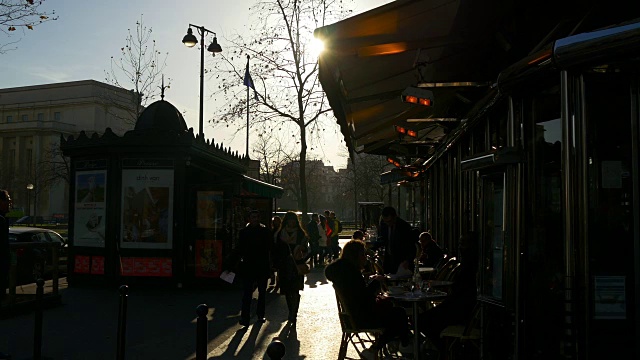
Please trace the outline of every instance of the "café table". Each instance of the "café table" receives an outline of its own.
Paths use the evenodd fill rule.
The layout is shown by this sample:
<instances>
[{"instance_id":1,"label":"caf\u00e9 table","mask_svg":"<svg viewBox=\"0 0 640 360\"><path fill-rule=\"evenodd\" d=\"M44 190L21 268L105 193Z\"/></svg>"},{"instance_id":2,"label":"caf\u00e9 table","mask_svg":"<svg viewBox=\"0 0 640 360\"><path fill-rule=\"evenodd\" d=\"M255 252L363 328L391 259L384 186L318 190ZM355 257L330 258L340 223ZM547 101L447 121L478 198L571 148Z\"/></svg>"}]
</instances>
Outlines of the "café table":
<instances>
[{"instance_id":1,"label":"caf\u00e9 table","mask_svg":"<svg viewBox=\"0 0 640 360\"><path fill-rule=\"evenodd\" d=\"M418 303L444 299L447 297L447 293L435 290L423 292L423 291L418 290L413 292L409 291L401 293L391 293L387 292L383 294L385 297L398 302L405 303L409 303L412 305L413 317L414 337L413 341L414 345L414 358L419 360L420 356L419 352L420 344L420 337L418 329Z\"/></svg>"}]
</instances>

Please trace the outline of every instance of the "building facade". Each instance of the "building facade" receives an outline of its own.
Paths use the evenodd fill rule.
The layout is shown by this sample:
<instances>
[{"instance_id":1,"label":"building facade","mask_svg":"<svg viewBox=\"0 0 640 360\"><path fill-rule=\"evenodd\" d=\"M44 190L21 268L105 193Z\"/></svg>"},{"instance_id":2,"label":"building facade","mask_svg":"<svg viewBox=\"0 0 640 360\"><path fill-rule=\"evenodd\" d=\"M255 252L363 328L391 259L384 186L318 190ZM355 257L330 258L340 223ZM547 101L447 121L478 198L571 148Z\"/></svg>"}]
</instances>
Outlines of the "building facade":
<instances>
[{"instance_id":1,"label":"building facade","mask_svg":"<svg viewBox=\"0 0 640 360\"><path fill-rule=\"evenodd\" d=\"M135 117L135 104L136 98L132 92L93 80L78 81L21 87L0 89L0 187L10 190L16 208L21 209L23 214L42 216L46 219L54 216L65 217L68 212L68 179L69 169L59 150L60 137L76 136L82 132L103 134L106 128L110 128L115 134L120 135L133 128ZM26 189L29 184L33 185L32 189Z\"/></svg>"}]
</instances>

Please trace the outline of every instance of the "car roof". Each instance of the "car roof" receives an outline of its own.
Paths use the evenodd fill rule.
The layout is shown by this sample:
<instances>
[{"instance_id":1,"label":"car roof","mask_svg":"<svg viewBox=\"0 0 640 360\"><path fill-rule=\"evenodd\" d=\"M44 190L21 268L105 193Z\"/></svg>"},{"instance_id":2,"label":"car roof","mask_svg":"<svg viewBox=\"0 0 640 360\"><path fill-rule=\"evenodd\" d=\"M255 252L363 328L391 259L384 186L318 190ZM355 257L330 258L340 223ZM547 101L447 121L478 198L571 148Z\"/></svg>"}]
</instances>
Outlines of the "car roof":
<instances>
[{"instance_id":1,"label":"car roof","mask_svg":"<svg viewBox=\"0 0 640 360\"><path fill-rule=\"evenodd\" d=\"M20 226L21 227L11 227L9 228L9 232L15 234L31 233L46 232L55 232L52 230L44 228Z\"/></svg>"}]
</instances>

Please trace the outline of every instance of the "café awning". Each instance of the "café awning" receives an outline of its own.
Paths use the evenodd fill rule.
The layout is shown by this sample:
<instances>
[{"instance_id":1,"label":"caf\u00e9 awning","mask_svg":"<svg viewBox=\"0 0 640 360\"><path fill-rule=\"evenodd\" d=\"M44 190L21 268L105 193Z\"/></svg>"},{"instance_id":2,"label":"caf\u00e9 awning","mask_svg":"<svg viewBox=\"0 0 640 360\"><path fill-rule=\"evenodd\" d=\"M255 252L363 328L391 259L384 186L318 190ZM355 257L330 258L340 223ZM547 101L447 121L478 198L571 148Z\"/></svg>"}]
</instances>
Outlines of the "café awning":
<instances>
[{"instance_id":1,"label":"caf\u00e9 awning","mask_svg":"<svg viewBox=\"0 0 640 360\"><path fill-rule=\"evenodd\" d=\"M558 35L577 30L592 17L587 16L590 8L576 0L560 2L549 0L534 2L488 0L467 1L463 0L398 0L364 13L315 30L315 36L324 41L325 49L319 58L319 78L344 137L350 152L390 155L406 158L430 158L454 130L464 125L471 110L495 89L499 73L505 68L537 50ZM409 86L433 92L433 106L422 106L403 102L400 95ZM394 126L399 126L416 132L416 137L400 135Z\"/></svg>"},{"instance_id":2,"label":"caf\u00e9 awning","mask_svg":"<svg viewBox=\"0 0 640 360\"><path fill-rule=\"evenodd\" d=\"M245 175L243 175L242 184L243 191L242 194L248 196L256 196L272 198L281 198L283 194L283 189L280 187L258 180Z\"/></svg>"}]
</instances>

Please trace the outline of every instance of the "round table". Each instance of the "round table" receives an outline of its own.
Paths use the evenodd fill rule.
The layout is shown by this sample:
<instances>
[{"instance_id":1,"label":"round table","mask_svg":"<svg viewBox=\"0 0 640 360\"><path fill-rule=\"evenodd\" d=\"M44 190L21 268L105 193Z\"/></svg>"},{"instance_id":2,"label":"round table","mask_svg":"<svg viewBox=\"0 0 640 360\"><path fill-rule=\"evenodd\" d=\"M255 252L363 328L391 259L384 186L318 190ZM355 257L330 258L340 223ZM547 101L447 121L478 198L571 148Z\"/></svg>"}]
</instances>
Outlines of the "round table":
<instances>
[{"instance_id":1,"label":"round table","mask_svg":"<svg viewBox=\"0 0 640 360\"><path fill-rule=\"evenodd\" d=\"M388 292L383 295L386 297L395 301L407 303L411 303L413 312L414 334L414 358L418 360L420 356L419 351L419 342L418 319L418 303L423 302L446 299L447 293L439 291L430 291L428 292L416 291L414 292L395 293L393 294Z\"/></svg>"}]
</instances>

